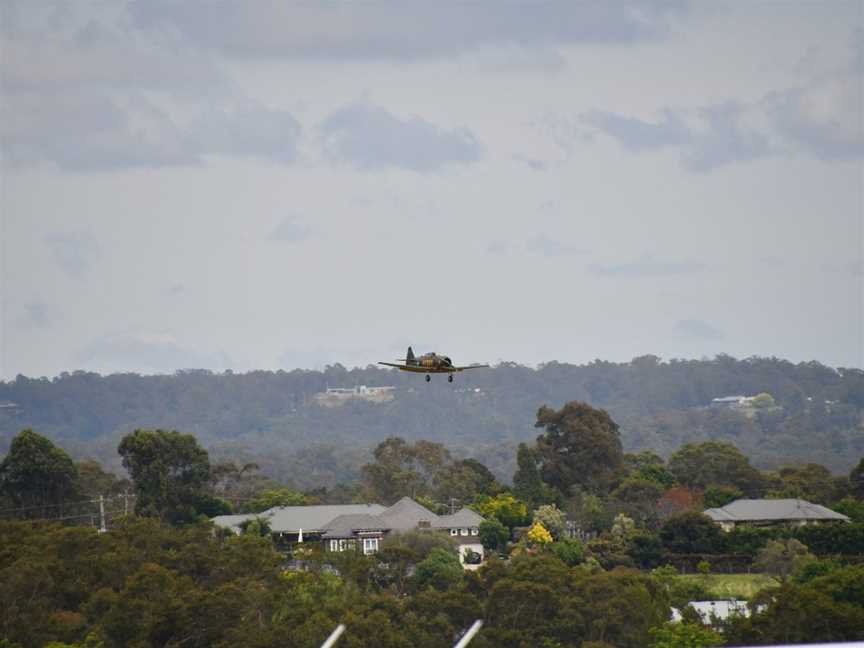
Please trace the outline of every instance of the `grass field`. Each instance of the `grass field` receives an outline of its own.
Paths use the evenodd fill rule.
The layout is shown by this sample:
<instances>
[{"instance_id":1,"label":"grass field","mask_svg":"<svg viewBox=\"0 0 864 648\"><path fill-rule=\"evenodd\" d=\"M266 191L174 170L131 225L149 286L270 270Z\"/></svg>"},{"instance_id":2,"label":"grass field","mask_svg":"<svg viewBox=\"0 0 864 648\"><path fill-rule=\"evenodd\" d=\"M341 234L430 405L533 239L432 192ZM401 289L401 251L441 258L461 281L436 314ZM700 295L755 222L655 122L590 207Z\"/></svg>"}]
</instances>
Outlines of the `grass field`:
<instances>
[{"instance_id":1,"label":"grass field","mask_svg":"<svg viewBox=\"0 0 864 648\"><path fill-rule=\"evenodd\" d=\"M715 599L726 599L730 598L743 599L748 599L760 590L765 588L779 585L779 581L769 576L762 574L692 574L679 576L679 578L699 583L705 587Z\"/></svg>"}]
</instances>

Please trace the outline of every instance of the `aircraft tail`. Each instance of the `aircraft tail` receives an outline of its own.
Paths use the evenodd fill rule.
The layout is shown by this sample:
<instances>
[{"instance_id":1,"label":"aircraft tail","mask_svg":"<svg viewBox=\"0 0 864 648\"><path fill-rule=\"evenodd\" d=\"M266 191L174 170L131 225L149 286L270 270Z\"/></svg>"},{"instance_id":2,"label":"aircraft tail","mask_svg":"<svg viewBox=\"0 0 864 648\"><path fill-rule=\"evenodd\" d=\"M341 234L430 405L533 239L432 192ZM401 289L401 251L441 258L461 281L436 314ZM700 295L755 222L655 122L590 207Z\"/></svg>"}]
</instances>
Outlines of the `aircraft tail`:
<instances>
[{"instance_id":1,"label":"aircraft tail","mask_svg":"<svg viewBox=\"0 0 864 648\"><path fill-rule=\"evenodd\" d=\"M406 364L413 364L417 361L416 360L415 356L411 347L409 346L407 350L406 357Z\"/></svg>"}]
</instances>

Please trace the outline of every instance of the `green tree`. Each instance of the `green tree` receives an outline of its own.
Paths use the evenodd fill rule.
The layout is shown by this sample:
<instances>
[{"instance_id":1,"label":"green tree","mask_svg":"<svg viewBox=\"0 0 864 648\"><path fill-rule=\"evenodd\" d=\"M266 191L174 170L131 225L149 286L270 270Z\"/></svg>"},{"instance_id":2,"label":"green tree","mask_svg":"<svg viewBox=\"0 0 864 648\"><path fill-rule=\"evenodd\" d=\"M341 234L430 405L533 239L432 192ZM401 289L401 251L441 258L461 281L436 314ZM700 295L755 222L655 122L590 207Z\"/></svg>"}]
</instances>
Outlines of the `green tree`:
<instances>
[{"instance_id":1,"label":"green tree","mask_svg":"<svg viewBox=\"0 0 864 648\"><path fill-rule=\"evenodd\" d=\"M585 557L585 552L583 544L577 538L563 538L553 543L551 546L552 553L568 566L575 566L583 562Z\"/></svg>"},{"instance_id":2,"label":"green tree","mask_svg":"<svg viewBox=\"0 0 864 648\"><path fill-rule=\"evenodd\" d=\"M715 631L698 623L680 622L666 622L662 626L650 629L650 633L653 638L650 648L709 648L724 645L725 641L721 635Z\"/></svg>"},{"instance_id":3,"label":"green tree","mask_svg":"<svg viewBox=\"0 0 864 648\"><path fill-rule=\"evenodd\" d=\"M198 497L203 494L209 478L209 461L207 451L199 446L194 436L173 431L139 429L123 438L118 448L124 466L131 476L136 492L136 511L139 515L152 516L174 523L191 520L197 514L194 505Z\"/></svg>"},{"instance_id":4,"label":"green tree","mask_svg":"<svg viewBox=\"0 0 864 648\"><path fill-rule=\"evenodd\" d=\"M432 588L437 590L446 591L461 581L463 574L463 568L454 552L435 547L424 560L417 564L414 580L417 590Z\"/></svg>"},{"instance_id":5,"label":"green tree","mask_svg":"<svg viewBox=\"0 0 864 648\"><path fill-rule=\"evenodd\" d=\"M64 450L54 445L51 441L29 429L25 429L12 440L9 452L0 464L0 493L9 499L14 506L28 509L20 512L22 517L54 517L62 515L62 504L81 498L75 492L75 485L78 474L74 463Z\"/></svg>"},{"instance_id":6,"label":"green tree","mask_svg":"<svg viewBox=\"0 0 864 648\"><path fill-rule=\"evenodd\" d=\"M702 553L716 553L722 548L723 542L722 532L712 519L703 514L695 512L685 512L669 518L662 526L660 532L660 538L667 550L673 553L691 554Z\"/></svg>"},{"instance_id":7,"label":"green tree","mask_svg":"<svg viewBox=\"0 0 864 648\"><path fill-rule=\"evenodd\" d=\"M306 498L303 494L287 488L281 488L263 491L259 493L252 499L245 502L240 510L245 513L259 513L274 507L295 506L301 506L307 503Z\"/></svg>"},{"instance_id":8,"label":"green tree","mask_svg":"<svg viewBox=\"0 0 864 648\"><path fill-rule=\"evenodd\" d=\"M490 520L485 520L480 524L479 531L479 537L484 549L491 552L494 551L501 552L505 551L511 536L509 529L500 522L496 517Z\"/></svg>"},{"instance_id":9,"label":"green tree","mask_svg":"<svg viewBox=\"0 0 864 648\"><path fill-rule=\"evenodd\" d=\"M544 481L557 489L563 494L570 494L575 486L594 493L606 493L623 471L623 451L618 426L604 410L596 409L584 403L574 401L566 404L559 411L543 406L538 412L535 427L544 428L544 433L537 437L537 450L541 464L541 475Z\"/></svg>"},{"instance_id":10,"label":"green tree","mask_svg":"<svg viewBox=\"0 0 864 648\"><path fill-rule=\"evenodd\" d=\"M727 486L736 487L751 497L760 496L764 487L764 479L757 469L751 466L746 456L732 444L714 441L709 441L702 443L688 443L671 456L668 465L669 469L680 483L688 487L704 489L710 485Z\"/></svg>"},{"instance_id":11,"label":"green tree","mask_svg":"<svg viewBox=\"0 0 864 648\"><path fill-rule=\"evenodd\" d=\"M722 507L736 500L744 497L744 493L737 488L730 486L720 486L711 484L707 487L703 495L703 502L705 509Z\"/></svg>"},{"instance_id":12,"label":"green tree","mask_svg":"<svg viewBox=\"0 0 864 648\"><path fill-rule=\"evenodd\" d=\"M850 471L849 479L852 495L858 499L864 502L864 457L862 457L854 468Z\"/></svg>"},{"instance_id":13,"label":"green tree","mask_svg":"<svg viewBox=\"0 0 864 648\"><path fill-rule=\"evenodd\" d=\"M770 394L766 392L761 392L752 398L750 405L755 408L760 409L771 409L777 406L774 397Z\"/></svg>"},{"instance_id":14,"label":"green tree","mask_svg":"<svg viewBox=\"0 0 864 648\"><path fill-rule=\"evenodd\" d=\"M784 498L799 498L823 505L828 505L841 498L848 492L850 481L845 478L834 477L829 470L820 464L810 463L804 465L783 467L777 473L783 486L769 493L769 497Z\"/></svg>"},{"instance_id":15,"label":"green tree","mask_svg":"<svg viewBox=\"0 0 864 648\"><path fill-rule=\"evenodd\" d=\"M540 461L538 451L524 443L520 443L517 452L517 470L513 476L514 494L532 507L554 502L557 498L557 492L542 480L540 472Z\"/></svg>"},{"instance_id":16,"label":"green tree","mask_svg":"<svg viewBox=\"0 0 864 648\"><path fill-rule=\"evenodd\" d=\"M446 477L436 475L436 485L435 496L441 501L449 502L452 497L465 505L471 502L478 496L487 495L494 495L500 491L502 487L488 468L476 459L469 458L455 461L442 467L442 471L447 473Z\"/></svg>"},{"instance_id":17,"label":"green tree","mask_svg":"<svg viewBox=\"0 0 864 648\"><path fill-rule=\"evenodd\" d=\"M801 570L806 563L814 561L815 557L809 552L806 546L794 538L783 540L769 540L766 546L758 552L754 566L758 570L776 577L785 582L793 572Z\"/></svg>"},{"instance_id":18,"label":"green tree","mask_svg":"<svg viewBox=\"0 0 864 648\"><path fill-rule=\"evenodd\" d=\"M75 490L85 496L90 497L101 495L118 495L131 488L131 484L128 479L119 479L115 474L105 471L97 461L88 459L76 463L77 474Z\"/></svg>"}]
</instances>

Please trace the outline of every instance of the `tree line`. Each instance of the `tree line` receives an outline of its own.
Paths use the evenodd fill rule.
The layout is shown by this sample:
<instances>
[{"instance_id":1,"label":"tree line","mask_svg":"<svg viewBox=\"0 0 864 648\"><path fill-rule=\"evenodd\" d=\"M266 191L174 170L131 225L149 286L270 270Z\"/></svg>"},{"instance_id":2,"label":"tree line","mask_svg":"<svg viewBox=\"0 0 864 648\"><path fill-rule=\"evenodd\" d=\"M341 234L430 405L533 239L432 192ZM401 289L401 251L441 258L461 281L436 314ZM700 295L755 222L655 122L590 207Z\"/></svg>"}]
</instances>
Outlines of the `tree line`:
<instances>
[{"instance_id":1,"label":"tree line","mask_svg":"<svg viewBox=\"0 0 864 648\"><path fill-rule=\"evenodd\" d=\"M388 437L439 442L461 457L481 458L500 481L508 481L515 470L515 447L532 439L533 412L539 402L558 407L574 399L608 411L620 426L622 444L629 453L649 448L665 458L687 442L723 441L735 444L760 468L776 468L786 463L815 461L835 472L849 472L852 458L864 454L861 413L864 408L864 371L766 358L661 361L654 356L644 356L627 363L594 362L582 365L549 362L535 369L505 362L487 371L462 375L454 385L425 384L399 372L372 367L348 370L336 364L323 371L232 372L182 371L170 376L109 375L81 372L64 373L52 379L20 377L0 384L0 401L17 407L0 409L0 451L23 428L36 429L77 456L92 456L115 472L121 466L114 450L122 437L138 428L178 429L193 433L213 455L257 463L265 474L301 489L333 485L348 478L356 478L375 444ZM329 387L364 385L395 385L397 398L381 405L354 399L341 407L321 407L313 396ZM715 396L770 394L778 405L752 414L706 407Z\"/></svg>"},{"instance_id":2,"label":"tree line","mask_svg":"<svg viewBox=\"0 0 864 648\"><path fill-rule=\"evenodd\" d=\"M441 443L392 437L378 443L354 482L301 492L263 476L253 463L214 461L193 435L169 430L138 429L124 436L116 449L128 477L122 479L87 462L74 462L64 450L31 429L17 433L0 465L0 508L18 519L0 522L0 636L7 646L99 646L206 645L317 646L339 621L349 626L343 645L448 646L478 617L487 624L472 646L710 646L861 638L864 626L861 592L864 580L864 458L846 475L836 475L816 463L792 465L773 471L758 470L734 444L713 441L685 444L665 459L652 451L624 452L619 426L608 412L574 400L557 409L542 407L535 413L535 440L518 445L515 473L507 486L480 461L457 456ZM448 537L422 532L388 538L378 555L332 554L315 545L280 547L261 523L249 524L239 538L215 532L208 518L221 513L262 511L275 505L376 500L387 505L405 494L442 513L454 504L471 506L485 517L479 536L491 559L476 572L464 572ZM846 513L854 523L789 529L741 529L725 534L700 511L742 497L801 497ZM718 633L689 614L681 624L668 623L670 606L713 596L705 587L678 572L760 571L773 577L774 585L752 598L761 613L731 622ZM135 493L134 510L100 535L95 529L43 521L95 490ZM818 614L832 623L816 624Z\"/></svg>"}]
</instances>

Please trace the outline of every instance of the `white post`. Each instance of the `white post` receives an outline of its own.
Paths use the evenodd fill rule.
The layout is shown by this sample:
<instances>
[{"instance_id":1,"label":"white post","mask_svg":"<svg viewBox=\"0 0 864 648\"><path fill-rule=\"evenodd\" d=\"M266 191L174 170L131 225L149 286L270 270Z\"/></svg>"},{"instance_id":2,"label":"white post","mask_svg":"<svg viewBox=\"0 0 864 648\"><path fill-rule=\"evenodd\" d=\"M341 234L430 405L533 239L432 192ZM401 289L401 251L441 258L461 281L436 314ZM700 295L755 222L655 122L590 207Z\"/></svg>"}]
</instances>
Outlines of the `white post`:
<instances>
[{"instance_id":1,"label":"white post","mask_svg":"<svg viewBox=\"0 0 864 648\"><path fill-rule=\"evenodd\" d=\"M104 502L104 496L100 495L99 499L100 515L100 526L99 533L103 533L107 531L105 519Z\"/></svg>"},{"instance_id":2,"label":"white post","mask_svg":"<svg viewBox=\"0 0 864 648\"><path fill-rule=\"evenodd\" d=\"M344 624L339 624L337 627L325 641L321 646L321 648L331 648L342 634L345 631L346 627Z\"/></svg>"},{"instance_id":3,"label":"white post","mask_svg":"<svg viewBox=\"0 0 864 648\"><path fill-rule=\"evenodd\" d=\"M468 645L468 644L479 631L483 624L483 620L478 619L474 623L462 637L459 641L453 648L463 648Z\"/></svg>"}]
</instances>

